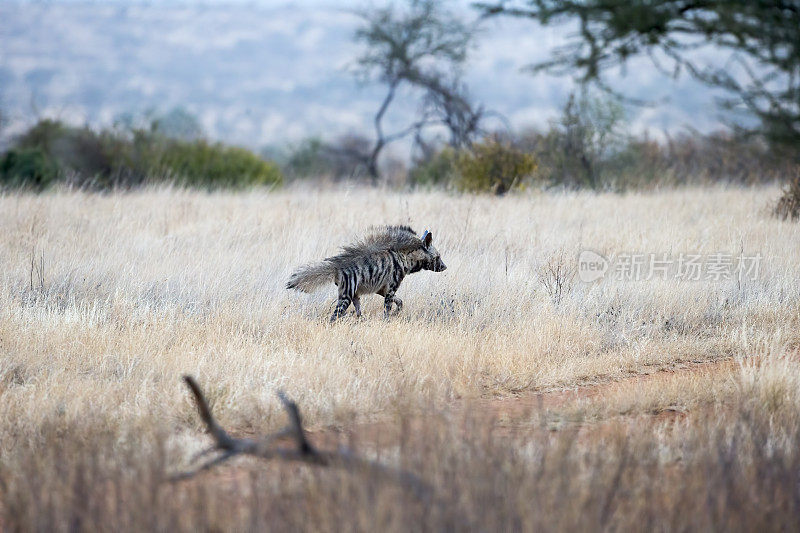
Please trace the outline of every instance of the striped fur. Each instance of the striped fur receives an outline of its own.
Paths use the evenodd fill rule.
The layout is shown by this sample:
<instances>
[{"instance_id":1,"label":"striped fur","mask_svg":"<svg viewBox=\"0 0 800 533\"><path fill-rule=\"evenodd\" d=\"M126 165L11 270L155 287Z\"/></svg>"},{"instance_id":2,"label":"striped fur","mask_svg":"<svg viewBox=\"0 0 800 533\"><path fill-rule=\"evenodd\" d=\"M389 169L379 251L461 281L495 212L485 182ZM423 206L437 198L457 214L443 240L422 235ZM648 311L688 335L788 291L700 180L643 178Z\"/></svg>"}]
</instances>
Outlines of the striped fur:
<instances>
[{"instance_id":1,"label":"striped fur","mask_svg":"<svg viewBox=\"0 0 800 533\"><path fill-rule=\"evenodd\" d=\"M407 274L425 270L440 272L447 269L432 242L432 234L426 230L421 238L408 226L383 226L371 228L365 237L353 244L343 247L341 253L316 264L303 266L293 273L286 288L310 292L331 280L338 288L338 301L331 322L342 316L352 303L357 316L361 316L360 295L375 293L384 297L384 311L387 318L391 313L393 303L398 313L402 308L403 303L395 294Z\"/></svg>"}]
</instances>

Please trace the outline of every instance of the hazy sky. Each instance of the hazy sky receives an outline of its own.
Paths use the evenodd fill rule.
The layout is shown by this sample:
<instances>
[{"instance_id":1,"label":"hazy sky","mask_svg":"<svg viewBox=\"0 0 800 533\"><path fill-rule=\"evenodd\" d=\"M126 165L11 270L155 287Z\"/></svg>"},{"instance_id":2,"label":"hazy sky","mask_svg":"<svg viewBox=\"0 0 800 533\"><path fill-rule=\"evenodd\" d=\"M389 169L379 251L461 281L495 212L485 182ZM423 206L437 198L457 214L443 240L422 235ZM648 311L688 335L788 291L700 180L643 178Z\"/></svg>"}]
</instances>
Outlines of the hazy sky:
<instances>
[{"instance_id":1,"label":"hazy sky","mask_svg":"<svg viewBox=\"0 0 800 533\"><path fill-rule=\"evenodd\" d=\"M380 86L357 84L348 69L360 49L351 40L358 21L350 10L377 2L335 2L327 0L304 0L291 2L206 0L201 3L173 0L148 2L125 0L87 2L74 0L39 2L0 1L0 102L11 123L4 128L6 137L38 116L52 116L76 123L109 124L122 113L141 113L148 109L166 110L179 105L198 116L210 136L253 147L294 142L309 135L331 137L348 132L370 132L371 118L382 95ZM528 20L501 19L488 24L468 64L466 80L477 101L505 115L515 128L544 125L557 116L573 86L570 79L522 73L523 66L546 57L549 49L564 39L565 28L540 29ZM721 126L711 91L688 79L672 80L659 74L647 61L637 61L613 75L615 85L632 96L645 97L659 104L649 108L631 109L632 129L658 135L691 127L705 132ZM397 107L388 119L397 128L412 117L416 109L409 100ZM467 16L474 16L468 2L450 3Z\"/></svg>"}]
</instances>

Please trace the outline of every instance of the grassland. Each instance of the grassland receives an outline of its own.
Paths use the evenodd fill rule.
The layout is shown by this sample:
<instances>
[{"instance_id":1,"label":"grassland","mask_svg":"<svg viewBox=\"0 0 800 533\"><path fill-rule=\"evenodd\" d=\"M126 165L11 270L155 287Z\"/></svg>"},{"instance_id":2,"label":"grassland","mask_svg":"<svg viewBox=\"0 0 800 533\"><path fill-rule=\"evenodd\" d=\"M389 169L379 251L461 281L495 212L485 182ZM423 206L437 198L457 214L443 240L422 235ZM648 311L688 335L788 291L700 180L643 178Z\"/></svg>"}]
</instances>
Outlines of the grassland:
<instances>
[{"instance_id":1,"label":"grassland","mask_svg":"<svg viewBox=\"0 0 800 533\"><path fill-rule=\"evenodd\" d=\"M784 527L800 517L800 355L800 226L770 218L768 206L779 195L776 187L746 189L699 188L628 194L534 193L503 198L359 190L204 193L167 189L103 195L69 192L0 196L0 524L21 529L261 529L532 529L639 529ZM274 392L283 388L301 407L313 437L325 442L348 442L364 454L399 463L431 480L437 497L422 503L378 480L353 473L244 461L178 485L161 482L207 442L179 376L188 372L204 386L221 423L240 434L267 434L285 422ZM284 284L294 266L330 255L369 225L401 222L432 231L448 271L410 275L397 294L406 302L402 315L386 322L379 297L364 299L365 317L328 325L335 287L312 296L286 292ZM587 248L603 254L761 254L758 276L716 280L604 280L587 285L572 275L578 253ZM562 295L548 291L547 270L556 265L565 270Z\"/></svg>"}]
</instances>

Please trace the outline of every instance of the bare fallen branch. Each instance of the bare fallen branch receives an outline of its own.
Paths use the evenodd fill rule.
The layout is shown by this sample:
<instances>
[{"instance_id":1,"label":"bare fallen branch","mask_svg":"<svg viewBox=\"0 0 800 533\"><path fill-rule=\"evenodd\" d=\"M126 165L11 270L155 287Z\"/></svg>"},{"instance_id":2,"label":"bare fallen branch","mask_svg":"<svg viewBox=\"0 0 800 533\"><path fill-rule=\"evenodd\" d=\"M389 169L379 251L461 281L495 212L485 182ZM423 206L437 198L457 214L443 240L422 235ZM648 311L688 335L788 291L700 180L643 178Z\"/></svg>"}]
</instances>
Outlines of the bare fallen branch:
<instances>
[{"instance_id":1,"label":"bare fallen branch","mask_svg":"<svg viewBox=\"0 0 800 533\"><path fill-rule=\"evenodd\" d=\"M232 437L218 424L201 389L193 377L187 375L183 378L194 397L199 412L208 432L214 441L212 447L201 452L195 456L195 460L215 452L220 454L192 470L170 476L169 481L180 481L192 478L197 474L220 464L236 456L243 455L266 459L276 459L301 462L324 467L337 467L379 477L397 483L410 490L419 497L426 498L432 493L429 485L411 473L356 456L348 450L328 451L316 449L306 437L301 415L296 403L289 399L283 391L278 391L278 396L289 417L289 424L286 428L257 440ZM271 446L274 441L286 437L292 437L296 446L289 448Z\"/></svg>"}]
</instances>

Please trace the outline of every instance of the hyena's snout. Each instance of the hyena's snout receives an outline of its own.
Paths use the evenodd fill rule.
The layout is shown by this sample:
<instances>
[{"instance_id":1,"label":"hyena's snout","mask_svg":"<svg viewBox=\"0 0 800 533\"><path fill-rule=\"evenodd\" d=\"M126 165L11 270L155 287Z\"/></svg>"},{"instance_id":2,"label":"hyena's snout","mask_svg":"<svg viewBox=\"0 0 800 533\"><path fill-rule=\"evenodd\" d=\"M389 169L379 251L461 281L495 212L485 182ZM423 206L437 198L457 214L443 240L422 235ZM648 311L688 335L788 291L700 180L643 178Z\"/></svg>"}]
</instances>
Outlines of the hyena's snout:
<instances>
[{"instance_id":1,"label":"hyena's snout","mask_svg":"<svg viewBox=\"0 0 800 533\"><path fill-rule=\"evenodd\" d=\"M435 266L434 271L437 272L441 272L447 269L447 267L440 258L436 263Z\"/></svg>"}]
</instances>

